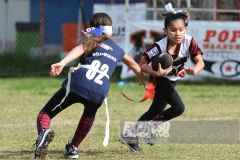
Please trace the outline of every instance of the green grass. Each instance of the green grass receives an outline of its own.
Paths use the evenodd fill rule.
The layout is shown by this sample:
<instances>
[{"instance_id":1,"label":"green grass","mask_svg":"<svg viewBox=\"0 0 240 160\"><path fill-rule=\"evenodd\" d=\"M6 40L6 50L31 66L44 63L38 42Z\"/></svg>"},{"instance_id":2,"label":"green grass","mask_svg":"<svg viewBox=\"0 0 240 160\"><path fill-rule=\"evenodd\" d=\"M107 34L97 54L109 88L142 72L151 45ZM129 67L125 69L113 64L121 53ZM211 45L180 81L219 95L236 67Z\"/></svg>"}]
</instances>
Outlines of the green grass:
<instances>
[{"instance_id":1,"label":"green grass","mask_svg":"<svg viewBox=\"0 0 240 160\"><path fill-rule=\"evenodd\" d=\"M240 159L240 144L158 144L151 146L144 144L141 145L144 150L144 153L133 153L124 145L118 143L118 136L120 133L120 122L124 120L131 120L136 121L148 108L151 103L150 99L141 103L132 102L125 99L121 94L121 92L136 100L140 100L144 93L144 89L137 84L126 86L118 86L116 82L112 82L108 98L109 111L111 123L110 124L110 137L108 146L105 148L102 144L104 138L106 118L105 104L104 103L98 112L93 126L88 135L79 147L79 159L112 159L116 160L121 159L146 159L154 160L158 159L169 160L236 160ZM36 123L36 118L39 112L48 100L59 88L64 78L43 78L39 77L33 78L28 78L6 78L0 79L0 143L0 159L33 159L33 153L31 149L32 144L34 144L37 137ZM240 92L238 85L219 84L215 85L213 84L189 83L187 84L182 82L177 85L177 89L185 104L186 108L185 112L180 116L174 119L174 121L189 120L209 120L213 119L222 120L240 120L239 98ZM51 128L55 131L56 135L54 140L49 146L48 159L62 159L62 152L66 144L72 137L84 107L80 104L74 104L58 115L51 121Z\"/></svg>"}]
</instances>

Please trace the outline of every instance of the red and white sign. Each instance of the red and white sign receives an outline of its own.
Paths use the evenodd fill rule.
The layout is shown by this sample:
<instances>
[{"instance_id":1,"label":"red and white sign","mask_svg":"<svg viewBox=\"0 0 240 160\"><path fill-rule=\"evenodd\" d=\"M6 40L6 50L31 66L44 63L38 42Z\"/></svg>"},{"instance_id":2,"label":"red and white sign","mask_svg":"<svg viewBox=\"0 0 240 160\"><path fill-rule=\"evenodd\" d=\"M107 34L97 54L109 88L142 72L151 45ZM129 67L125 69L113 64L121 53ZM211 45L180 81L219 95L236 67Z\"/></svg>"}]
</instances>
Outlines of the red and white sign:
<instances>
[{"instance_id":1,"label":"red and white sign","mask_svg":"<svg viewBox=\"0 0 240 160\"><path fill-rule=\"evenodd\" d=\"M219 78L228 79L240 79L240 22L232 22L228 21L224 22L198 21L190 21L187 30L187 34L191 35L196 41L203 52L203 57L205 64L205 68L201 72L194 76L185 75L184 80L191 79L200 79L203 77ZM164 21L127 21L125 28L125 38L126 38L124 47L125 51L131 55L138 62L140 61L141 55L146 48L157 40L157 38L162 32ZM124 79L135 76L133 72L124 65L121 74L121 78ZM194 61L191 59L189 59L185 66L192 67L194 66Z\"/></svg>"}]
</instances>

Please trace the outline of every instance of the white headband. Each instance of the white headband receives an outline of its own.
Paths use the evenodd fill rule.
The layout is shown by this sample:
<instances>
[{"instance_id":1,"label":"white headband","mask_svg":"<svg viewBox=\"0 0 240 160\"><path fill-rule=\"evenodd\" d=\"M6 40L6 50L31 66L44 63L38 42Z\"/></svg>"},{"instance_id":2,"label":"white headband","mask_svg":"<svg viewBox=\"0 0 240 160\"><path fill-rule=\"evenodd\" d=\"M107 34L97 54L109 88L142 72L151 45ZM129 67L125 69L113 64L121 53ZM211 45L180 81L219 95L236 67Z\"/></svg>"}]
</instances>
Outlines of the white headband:
<instances>
[{"instance_id":1,"label":"white headband","mask_svg":"<svg viewBox=\"0 0 240 160\"><path fill-rule=\"evenodd\" d=\"M81 31L88 37L91 36L93 34L97 37L98 37L104 33L111 35L112 35L112 26L103 26L101 25L96 28L94 27L87 28L85 31Z\"/></svg>"},{"instance_id":2,"label":"white headband","mask_svg":"<svg viewBox=\"0 0 240 160\"><path fill-rule=\"evenodd\" d=\"M106 34L112 35L112 26L103 26L103 33L107 33Z\"/></svg>"}]
</instances>

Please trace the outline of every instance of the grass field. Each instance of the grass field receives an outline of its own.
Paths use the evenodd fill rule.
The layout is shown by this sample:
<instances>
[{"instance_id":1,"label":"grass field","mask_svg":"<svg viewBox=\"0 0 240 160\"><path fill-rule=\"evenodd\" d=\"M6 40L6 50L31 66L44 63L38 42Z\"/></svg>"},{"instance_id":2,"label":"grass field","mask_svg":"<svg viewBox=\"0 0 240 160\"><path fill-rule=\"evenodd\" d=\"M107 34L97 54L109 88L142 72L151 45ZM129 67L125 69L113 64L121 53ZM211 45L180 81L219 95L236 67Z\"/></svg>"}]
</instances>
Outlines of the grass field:
<instances>
[{"instance_id":1,"label":"grass field","mask_svg":"<svg viewBox=\"0 0 240 160\"><path fill-rule=\"evenodd\" d=\"M137 83L129 86L118 86L117 83L112 82L111 88L109 93L108 100L110 119L110 137L108 146L105 148L102 144L104 138L106 118L105 109L105 105L103 104L96 116L94 124L88 135L79 147L79 159L98 159L102 160L109 159L131 159L158 160L156 159L167 160L240 160L240 144L172 144L158 144L151 146L144 144L140 144L144 151L141 153L132 153L126 146L119 143L118 136L120 133L120 121L129 120L135 121L146 111L151 103L150 99L141 103L130 102L123 97L120 92L123 92L133 99L140 100L144 93L143 87L139 87ZM36 123L36 118L40 110L60 86L62 82L63 78L6 78L0 80L0 143L0 159L33 159L33 152L31 148L37 137ZM191 120L221 120L225 121L230 120L240 120L240 115L239 98L240 92L239 85L217 85L211 84L203 85L200 83L195 84L191 83L189 84L181 83L176 87L185 104L186 108L185 113L172 121ZM53 119L51 123L51 128L55 131L56 135L54 140L49 146L48 159L62 159L62 153L66 144L72 137L84 107L78 103L70 107Z\"/></svg>"}]
</instances>

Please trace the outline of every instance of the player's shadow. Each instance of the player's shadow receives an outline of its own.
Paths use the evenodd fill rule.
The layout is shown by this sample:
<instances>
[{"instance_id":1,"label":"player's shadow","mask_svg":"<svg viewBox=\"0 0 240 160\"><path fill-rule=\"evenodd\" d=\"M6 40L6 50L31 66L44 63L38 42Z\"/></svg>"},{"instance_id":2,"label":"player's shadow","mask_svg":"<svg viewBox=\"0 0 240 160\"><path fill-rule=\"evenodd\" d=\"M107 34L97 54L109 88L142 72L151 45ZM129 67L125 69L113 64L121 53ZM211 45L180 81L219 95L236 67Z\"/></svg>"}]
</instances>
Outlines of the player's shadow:
<instances>
[{"instance_id":1,"label":"player's shadow","mask_svg":"<svg viewBox=\"0 0 240 160\"><path fill-rule=\"evenodd\" d=\"M0 159L9 159L13 158L13 159L17 158L26 159L33 159L34 157L34 152L30 150L23 150L21 151L4 151L0 153Z\"/></svg>"},{"instance_id":2,"label":"player's shadow","mask_svg":"<svg viewBox=\"0 0 240 160\"><path fill-rule=\"evenodd\" d=\"M80 154L87 155L91 155L96 156L97 155L106 154L107 153L109 155L114 154L112 155L117 155L126 154L126 151L124 150L106 150L102 151L94 150L84 150L86 151L81 151Z\"/></svg>"},{"instance_id":3,"label":"player's shadow","mask_svg":"<svg viewBox=\"0 0 240 160\"><path fill-rule=\"evenodd\" d=\"M0 153L0 159L14 159L18 158L23 159L34 159L34 152L31 150L24 150L20 151L4 151ZM86 156L91 156L95 157L102 154L115 155L122 155L126 154L126 150L124 149L118 150L120 149L113 150L115 149L101 151L93 149L95 150L88 149L90 150L85 150L83 151L79 150L79 155ZM61 150L49 150L48 155L49 158L62 159L64 159L62 155L63 151Z\"/></svg>"},{"instance_id":4,"label":"player's shadow","mask_svg":"<svg viewBox=\"0 0 240 160\"><path fill-rule=\"evenodd\" d=\"M34 159L34 151L30 150L24 150L20 151L4 151L0 153L0 159L17 159L15 158L24 159ZM49 150L48 156L49 158L60 159L64 159L62 155L63 151L57 150Z\"/></svg>"}]
</instances>

